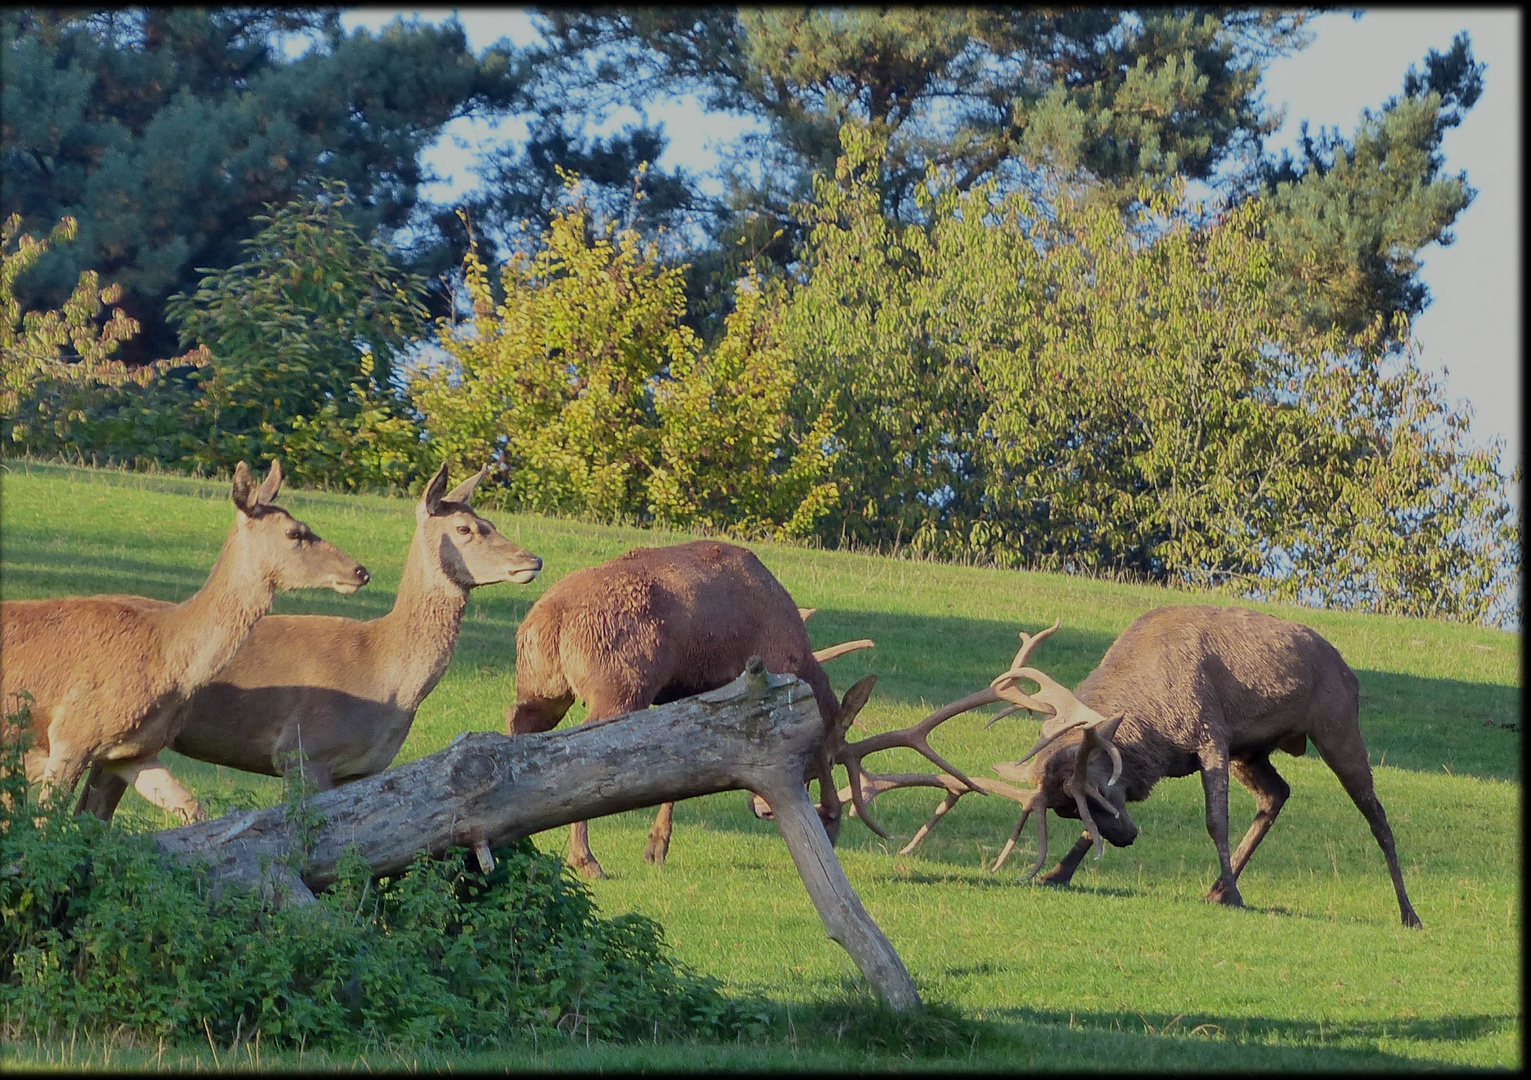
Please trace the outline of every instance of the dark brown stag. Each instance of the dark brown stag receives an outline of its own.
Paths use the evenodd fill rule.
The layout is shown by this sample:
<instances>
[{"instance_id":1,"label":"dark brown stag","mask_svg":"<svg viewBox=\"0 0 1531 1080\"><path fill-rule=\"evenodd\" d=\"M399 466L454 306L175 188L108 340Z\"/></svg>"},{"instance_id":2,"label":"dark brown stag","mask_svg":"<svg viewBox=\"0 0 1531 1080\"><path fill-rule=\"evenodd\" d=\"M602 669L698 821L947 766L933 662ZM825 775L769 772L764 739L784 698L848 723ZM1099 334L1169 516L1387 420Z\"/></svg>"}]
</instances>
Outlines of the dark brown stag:
<instances>
[{"instance_id":1,"label":"dark brown stag","mask_svg":"<svg viewBox=\"0 0 1531 1080\"><path fill-rule=\"evenodd\" d=\"M1367 821L1386 859L1405 926L1422 926L1406 894L1390 825L1375 793L1367 751L1360 732L1358 680L1335 648L1311 628L1246 609L1197 606L1159 608L1140 617L1115 641L1095 670L1072 692L1025 662L1031 649L1059 626L1023 638L1022 650L989 689L947 708L1001 700L1046 714L1040 740L1019 762L995 766L1000 775L1037 785L1035 791L1017 799L1026 808L994 868L1003 865L1029 816L1037 815L1039 851L1028 878L1040 871L1047 857L1046 811L1082 821L1087 831L1042 882L1064 886L1093 845L1099 858L1105 839L1117 846L1131 845L1138 833L1125 804L1146 799L1159 779L1201 773L1206 801L1206 825L1219 855L1220 873L1206 899L1242 907L1237 880L1291 792L1269 759L1277 748L1300 757L1310 739ZM1235 852L1229 853L1228 780L1230 773L1254 794L1257 816ZM928 824L905 850L910 850L964 792L947 783L948 795ZM1039 691L1028 696L1016 686L1021 678L1037 683ZM904 784L890 783L868 789L870 795Z\"/></svg>"},{"instance_id":2,"label":"dark brown stag","mask_svg":"<svg viewBox=\"0 0 1531 1080\"><path fill-rule=\"evenodd\" d=\"M811 610L797 608L790 595L749 550L713 540L658 548L638 548L608 562L571 573L552 586L530 610L517 631L516 703L507 713L506 731L512 735L552 730L579 697L588 707L588 721L601 720L716 689L732 681L752 655L759 655L772 673L796 675L810 686L827 728L841 733L835 747L843 749L843 734L868 699L876 676L867 676L848 689L843 701L835 695L819 661L873 644L864 640L813 652L803 622ZM650 832L643 858L658 865L665 861L671 836L673 804L663 803ZM587 822L572 824L569 860L586 877L602 876L602 868L589 849ZM839 808L833 783L823 780L820 811L832 841L838 830ZM829 753L814 768L821 774L834 764Z\"/></svg>"}]
</instances>

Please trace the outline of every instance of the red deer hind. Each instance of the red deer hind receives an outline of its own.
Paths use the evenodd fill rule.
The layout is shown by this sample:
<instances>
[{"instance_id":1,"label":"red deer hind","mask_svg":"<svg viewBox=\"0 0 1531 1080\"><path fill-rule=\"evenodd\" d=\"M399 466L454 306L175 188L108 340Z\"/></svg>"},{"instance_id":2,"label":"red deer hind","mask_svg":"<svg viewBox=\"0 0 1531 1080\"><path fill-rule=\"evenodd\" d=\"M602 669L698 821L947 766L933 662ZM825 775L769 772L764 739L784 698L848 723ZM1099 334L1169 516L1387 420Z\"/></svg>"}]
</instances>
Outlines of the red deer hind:
<instances>
[{"instance_id":1,"label":"red deer hind","mask_svg":"<svg viewBox=\"0 0 1531 1080\"><path fill-rule=\"evenodd\" d=\"M238 463L231 490L237 516L203 588L179 605L130 596L92 596L4 602L0 607L4 662L0 685L8 711L20 690L31 693L34 743L24 757L28 776L45 790L72 790L86 770L97 764L156 805L189 821L201 816L197 801L160 762L157 754L177 736L180 705L224 668L280 589L325 588L351 594L369 581L368 571L273 502L283 479L276 461L259 489L245 462ZM7 725L7 740L21 737Z\"/></svg>"},{"instance_id":2,"label":"red deer hind","mask_svg":"<svg viewBox=\"0 0 1531 1080\"><path fill-rule=\"evenodd\" d=\"M812 609L798 609L789 594L750 551L734 545L707 540L660 548L638 548L606 563L573 572L549 588L526 615L517 632L516 703L507 713L507 734L543 732L555 727L578 697L586 702L591 722L716 689L736 678L752 655L760 655L770 672L796 675L809 685L827 727L848 725L869 697L876 676L866 676L848 691L843 702L836 697L819 661L873 644L864 640L813 652L803 622ZM671 836L673 803L662 804L643 855L648 862L664 864ZM569 861L586 877L604 876L588 846L588 822L571 825ZM836 804L825 824L829 830L838 825ZM823 796L833 802L833 787Z\"/></svg>"},{"instance_id":3,"label":"red deer hind","mask_svg":"<svg viewBox=\"0 0 1531 1080\"><path fill-rule=\"evenodd\" d=\"M259 621L227 667L184 705L173 749L191 758L253 772L280 776L301 751L305 771L321 790L369 776L389 767L410 730L418 707L439 681L453 657L470 589L499 582L530 583L541 570L542 560L502 535L468 505L473 492L487 473L487 466L448 492L445 463L427 484L415 510L417 525L406 559L395 603L388 614L370 621L318 615L267 615ZM126 787L118 777L94 774L83 807L109 819Z\"/></svg>"}]
</instances>

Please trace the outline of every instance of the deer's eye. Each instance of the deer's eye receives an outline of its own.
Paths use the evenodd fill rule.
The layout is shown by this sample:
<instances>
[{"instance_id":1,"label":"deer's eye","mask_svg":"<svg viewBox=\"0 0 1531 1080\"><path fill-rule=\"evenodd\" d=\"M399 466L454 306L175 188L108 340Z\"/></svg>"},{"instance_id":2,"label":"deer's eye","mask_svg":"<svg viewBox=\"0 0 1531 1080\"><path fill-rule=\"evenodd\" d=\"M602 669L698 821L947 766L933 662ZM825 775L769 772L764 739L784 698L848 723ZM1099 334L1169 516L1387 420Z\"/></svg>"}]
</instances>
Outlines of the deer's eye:
<instances>
[{"instance_id":1,"label":"deer's eye","mask_svg":"<svg viewBox=\"0 0 1531 1080\"><path fill-rule=\"evenodd\" d=\"M456 527L459 534L468 535L473 531L470 526L464 525L460 525Z\"/></svg>"},{"instance_id":2,"label":"deer's eye","mask_svg":"<svg viewBox=\"0 0 1531 1080\"><path fill-rule=\"evenodd\" d=\"M302 533L301 529L295 526L290 528L286 531L287 538L291 540L298 540L302 537Z\"/></svg>"}]
</instances>

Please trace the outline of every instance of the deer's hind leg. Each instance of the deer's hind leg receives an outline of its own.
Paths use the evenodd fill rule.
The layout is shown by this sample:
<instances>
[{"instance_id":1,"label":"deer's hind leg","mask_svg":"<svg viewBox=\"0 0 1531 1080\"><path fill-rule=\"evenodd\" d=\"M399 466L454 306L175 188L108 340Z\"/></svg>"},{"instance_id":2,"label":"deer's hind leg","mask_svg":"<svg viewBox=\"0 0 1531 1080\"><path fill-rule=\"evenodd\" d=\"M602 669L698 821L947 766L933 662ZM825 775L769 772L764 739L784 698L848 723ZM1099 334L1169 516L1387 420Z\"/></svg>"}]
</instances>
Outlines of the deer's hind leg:
<instances>
[{"instance_id":1,"label":"deer's hind leg","mask_svg":"<svg viewBox=\"0 0 1531 1080\"><path fill-rule=\"evenodd\" d=\"M1236 760L1231 763L1231 769L1235 778L1249 790L1256 800L1257 812L1253 822L1232 858L1232 874L1236 881L1255 850L1271 827L1290 794L1290 787L1271 764L1268 753L1248 760Z\"/></svg>"},{"instance_id":2,"label":"deer's hind leg","mask_svg":"<svg viewBox=\"0 0 1531 1080\"><path fill-rule=\"evenodd\" d=\"M129 783L150 803L178 817L185 823L202 820L203 814L199 802L169 771L159 759L157 753L147 757L126 761L107 761L102 764L103 773L116 776L125 783Z\"/></svg>"},{"instance_id":3,"label":"deer's hind leg","mask_svg":"<svg viewBox=\"0 0 1531 1080\"><path fill-rule=\"evenodd\" d=\"M98 763L92 767L76 808L76 813L88 813L109 822L129 785L121 776L104 770L103 763Z\"/></svg>"},{"instance_id":4,"label":"deer's hind leg","mask_svg":"<svg viewBox=\"0 0 1531 1080\"><path fill-rule=\"evenodd\" d=\"M593 690L586 697L588 712L586 723L645 709L654 695L644 691L619 690L615 691ZM603 878L607 875L589 848L587 821L578 821L570 825L569 862L585 878ZM668 846L669 819L663 807L660 815L665 818L665 845Z\"/></svg>"},{"instance_id":5,"label":"deer's hind leg","mask_svg":"<svg viewBox=\"0 0 1531 1080\"><path fill-rule=\"evenodd\" d=\"M1340 734L1311 732L1309 736L1325 762L1337 776L1345 790L1366 819L1376 840L1384 855L1395 889L1403 925L1418 929L1423 925L1409 901L1403 881L1392 832L1382 805L1375 795L1372 773L1364 743L1357 724L1353 720Z\"/></svg>"},{"instance_id":6,"label":"deer's hind leg","mask_svg":"<svg viewBox=\"0 0 1531 1080\"><path fill-rule=\"evenodd\" d=\"M673 802L666 802L661 805L650 831L643 856L645 861L662 867L665 863L673 827Z\"/></svg>"}]
</instances>

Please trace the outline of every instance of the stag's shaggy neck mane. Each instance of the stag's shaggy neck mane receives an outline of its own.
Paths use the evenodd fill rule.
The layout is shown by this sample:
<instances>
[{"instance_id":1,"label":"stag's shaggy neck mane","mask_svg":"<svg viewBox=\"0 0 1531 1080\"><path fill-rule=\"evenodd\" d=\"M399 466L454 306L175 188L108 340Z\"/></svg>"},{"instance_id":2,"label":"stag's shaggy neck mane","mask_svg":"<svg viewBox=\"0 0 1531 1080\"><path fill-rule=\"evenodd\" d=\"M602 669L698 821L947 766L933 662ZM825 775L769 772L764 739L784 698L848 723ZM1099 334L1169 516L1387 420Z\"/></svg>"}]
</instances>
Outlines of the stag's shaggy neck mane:
<instances>
[{"instance_id":1,"label":"stag's shaggy neck mane","mask_svg":"<svg viewBox=\"0 0 1531 1080\"><path fill-rule=\"evenodd\" d=\"M228 664L257 620L270 608L276 588L273 579L252 565L242 548L247 541L237 523L229 532L218 558L202 588L181 604L143 616L158 629L167 670L174 673L177 690L186 695L208 682Z\"/></svg>"},{"instance_id":2,"label":"stag's shaggy neck mane","mask_svg":"<svg viewBox=\"0 0 1531 1080\"><path fill-rule=\"evenodd\" d=\"M1128 801L1141 801L1147 798L1155 784L1169 774L1165 765L1184 756L1183 752L1169 742L1147 722L1130 713L1125 715L1112 741L1121 754L1123 766L1121 779Z\"/></svg>"},{"instance_id":3,"label":"stag's shaggy neck mane","mask_svg":"<svg viewBox=\"0 0 1531 1080\"><path fill-rule=\"evenodd\" d=\"M407 555L395 603L388 614L372 622L380 655L389 657L387 668L397 703L412 710L428 695L451 662L468 598L468 590L450 579L440 567L439 560L426 550L427 538L423 530L417 530Z\"/></svg>"}]
</instances>

